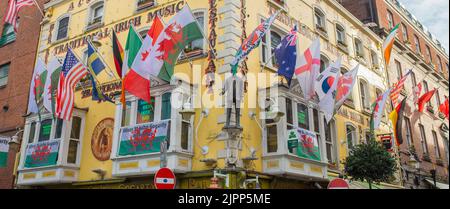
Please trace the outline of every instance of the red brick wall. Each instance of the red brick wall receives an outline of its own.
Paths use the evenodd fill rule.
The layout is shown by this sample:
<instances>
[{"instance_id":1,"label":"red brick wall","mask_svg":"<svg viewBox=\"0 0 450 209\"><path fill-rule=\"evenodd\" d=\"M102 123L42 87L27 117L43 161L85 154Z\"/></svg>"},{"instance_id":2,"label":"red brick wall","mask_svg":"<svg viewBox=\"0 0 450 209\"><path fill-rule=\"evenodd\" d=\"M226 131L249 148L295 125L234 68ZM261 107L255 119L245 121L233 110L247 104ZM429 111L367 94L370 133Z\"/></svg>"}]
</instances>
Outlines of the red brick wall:
<instances>
[{"instance_id":1,"label":"red brick wall","mask_svg":"<svg viewBox=\"0 0 450 209\"><path fill-rule=\"evenodd\" d=\"M0 168L0 189L10 189L13 187L14 179L15 179L13 175L16 154L18 151L19 147L17 144L16 147L10 145L10 150L8 154L7 167L3 168ZM16 133L15 132L5 133L5 135L12 135Z\"/></svg>"},{"instance_id":2,"label":"red brick wall","mask_svg":"<svg viewBox=\"0 0 450 209\"><path fill-rule=\"evenodd\" d=\"M25 120L22 116L26 114L27 110L29 86L33 71L37 48L40 29L40 22L42 18L40 13L36 6L28 6L22 8L19 13L20 21L18 30L15 41L0 48L0 65L10 63L8 82L6 86L0 89L0 135L7 136L11 136L16 133L17 128L23 128ZM0 188L9 188L12 186L13 178L12 174L15 157L15 152L11 152L9 156L8 168L4 169L0 169ZM0 36L3 31L3 19L6 12L8 1L2 0L0 3ZM42 9L44 2L48 2L48 0L37 0ZM9 107L8 111L2 111L5 106Z\"/></svg>"}]
</instances>

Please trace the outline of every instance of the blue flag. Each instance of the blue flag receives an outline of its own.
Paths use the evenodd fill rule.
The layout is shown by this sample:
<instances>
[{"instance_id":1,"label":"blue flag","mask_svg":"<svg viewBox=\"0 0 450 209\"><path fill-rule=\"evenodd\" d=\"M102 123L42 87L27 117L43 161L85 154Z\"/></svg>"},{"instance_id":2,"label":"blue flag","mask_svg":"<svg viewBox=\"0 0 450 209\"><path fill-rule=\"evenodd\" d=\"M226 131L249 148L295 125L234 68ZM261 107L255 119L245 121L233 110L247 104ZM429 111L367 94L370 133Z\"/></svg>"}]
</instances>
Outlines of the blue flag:
<instances>
[{"instance_id":1,"label":"blue flag","mask_svg":"<svg viewBox=\"0 0 450 209\"><path fill-rule=\"evenodd\" d=\"M295 72L296 63L297 59L297 27L294 27L290 33L281 41L280 45L276 48L275 53L275 57L279 68L278 73L280 76L284 76L286 78L290 85L294 74Z\"/></svg>"},{"instance_id":2,"label":"blue flag","mask_svg":"<svg viewBox=\"0 0 450 209\"><path fill-rule=\"evenodd\" d=\"M88 66L91 73L92 74L94 75L98 75L106 68L105 65L100 58L97 52L94 48L90 42L88 42Z\"/></svg>"}]
</instances>

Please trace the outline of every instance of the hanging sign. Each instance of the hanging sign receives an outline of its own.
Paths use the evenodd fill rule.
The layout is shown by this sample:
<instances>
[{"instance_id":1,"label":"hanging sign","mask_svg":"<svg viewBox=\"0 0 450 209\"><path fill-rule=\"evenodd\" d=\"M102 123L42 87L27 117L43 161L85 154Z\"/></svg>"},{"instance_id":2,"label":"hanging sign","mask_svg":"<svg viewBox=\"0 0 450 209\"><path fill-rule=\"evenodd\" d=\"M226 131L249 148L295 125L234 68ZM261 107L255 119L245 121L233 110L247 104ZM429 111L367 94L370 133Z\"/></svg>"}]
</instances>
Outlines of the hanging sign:
<instances>
[{"instance_id":1,"label":"hanging sign","mask_svg":"<svg viewBox=\"0 0 450 209\"><path fill-rule=\"evenodd\" d=\"M60 144L60 140L57 140L53 141L49 141L41 142L34 144L29 144L26 149L25 169L26 168L32 168L57 165L56 164L58 159L59 148Z\"/></svg>"},{"instance_id":2,"label":"hanging sign","mask_svg":"<svg viewBox=\"0 0 450 209\"><path fill-rule=\"evenodd\" d=\"M7 167L7 163L9 148L9 140L8 138L4 138L0 137L0 168L2 168Z\"/></svg>"},{"instance_id":3,"label":"hanging sign","mask_svg":"<svg viewBox=\"0 0 450 209\"><path fill-rule=\"evenodd\" d=\"M166 140L168 133L169 122L167 119L166 121L156 122L136 125L136 126L122 128L120 133L119 156L130 156L146 154L157 153L161 151L160 145L162 141Z\"/></svg>"},{"instance_id":4,"label":"hanging sign","mask_svg":"<svg viewBox=\"0 0 450 209\"><path fill-rule=\"evenodd\" d=\"M316 133L306 130L299 128L296 130L292 130L288 131L288 144L292 145L290 149L294 148L297 143L294 143L294 141L298 141L297 150L297 156L304 158L313 160L317 161L321 161L320 149L319 148L318 139Z\"/></svg>"}]
</instances>

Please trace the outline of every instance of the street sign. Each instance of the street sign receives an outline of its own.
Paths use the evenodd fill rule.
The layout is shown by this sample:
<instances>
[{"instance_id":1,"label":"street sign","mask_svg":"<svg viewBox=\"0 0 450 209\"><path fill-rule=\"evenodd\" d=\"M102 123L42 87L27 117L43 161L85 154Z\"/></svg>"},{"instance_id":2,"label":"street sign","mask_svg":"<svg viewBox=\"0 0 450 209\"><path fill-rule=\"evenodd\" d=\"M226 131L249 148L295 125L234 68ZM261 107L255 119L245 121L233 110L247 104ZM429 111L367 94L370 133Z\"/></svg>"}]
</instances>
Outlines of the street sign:
<instances>
[{"instance_id":1,"label":"street sign","mask_svg":"<svg viewBox=\"0 0 450 209\"><path fill-rule=\"evenodd\" d=\"M154 178L154 184L157 189L166 190L171 190L175 188L176 183L176 179L175 175L172 170L171 170L168 168L161 168L156 174Z\"/></svg>"},{"instance_id":2,"label":"street sign","mask_svg":"<svg viewBox=\"0 0 450 209\"><path fill-rule=\"evenodd\" d=\"M335 179L329 183L328 189L350 189L350 186L349 185L345 180L341 179Z\"/></svg>"}]
</instances>

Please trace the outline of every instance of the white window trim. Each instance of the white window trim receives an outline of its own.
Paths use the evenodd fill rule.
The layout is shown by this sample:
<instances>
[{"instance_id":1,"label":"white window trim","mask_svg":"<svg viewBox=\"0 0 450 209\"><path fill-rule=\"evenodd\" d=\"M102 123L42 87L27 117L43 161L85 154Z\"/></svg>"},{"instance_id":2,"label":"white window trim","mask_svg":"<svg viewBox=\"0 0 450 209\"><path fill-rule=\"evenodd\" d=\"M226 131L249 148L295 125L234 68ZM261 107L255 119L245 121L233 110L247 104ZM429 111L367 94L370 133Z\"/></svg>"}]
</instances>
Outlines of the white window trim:
<instances>
[{"instance_id":1,"label":"white window trim","mask_svg":"<svg viewBox=\"0 0 450 209\"><path fill-rule=\"evenodd\" d=\"M338 31L338 27L340 27L344 30L342 31L344 36L343 39L344 39L343 42L346 46L348 46L347 41L347 36L346 31L347 31L343 24L342 24L338 22L335 23L336 39L336 43L339 44L339 38Z\"/></svg>"},{"instance_id":2,"label":"white window trim","mask_svg":"<svg viewBox=\"0 0 450 209\"><path fill-rule=\"evenodd\" d=\"M266 43L264 43L263 39L261 45L264 45L266 49L265 53L266 57L263 56L263 47L261 47L260 52L260 66L264 66L272 71L276 72L277 70L273 64L273 59L276 58L271 56L273 56L272 52L271 51L272 45L271 41L272 35L271 33L274 32L278 33L281 37L282 38L289 34L289 32L284 29L280 26L275 23L270 27L270 29L267 34L266 32L265 39L266 37ZM260 17L260 21L266 21L266 18ZM272 57L272 60L268 61Z\"/></svg>"},{"instance_id":3,"label":"white window trim","mask_svg":"<svg viewBox=\"0 0 450 209\"><path fill-rule=\"evenodd\" d=\"M349 133L347 131L347 127L350 126L355 130L350 134L352 135L352 139L353 147L357 146L358 144L358 138L359 133L358 128L352 123L349 122L345 123L345 134L346 132L345 138L345 142L347 150L347 155L348 157L352 149L350 149L348 142L348 137Z\"/></svg>"},{"instance_id":4,"label":"white window trim","mask_svg":"<svg viewBox=\"0 0 450 209\"><path fill-rule=\"evenodd\" d=\"M146 9L141 10L139 10L138 4L139 0L135 0L135 5L134 3L135 8L134 11L140 13L140 12L144 12L145 10ZM151 7L145 8L148 9L150 9L158 6L158 4L159 6L158 1L154 0L153 3L155 4Z\"/></svg>"},{"instance_id":5,"label":"white window trim","mask_svg":"<svg viewBox=\"0 0 450 209\"><path fill-rule=\"evenodd\" d=\"M104 1L102 0L98 0L100 1L95 1L90 3L88 7L88 14L86 22L86 28L88 28L93 25L95 25L91 23L93 22L95 9L101 6L102 4L103 8L103 14L99 23L95 23L98 24L103 24L105 19L106 9L106 5Z\"/></svg>"},{"instance_id":6,"label":"white window trim","mask_svg":"<svg viewBox=\"0 0 450 209\"><path fill-rule=\"evenodd\" d=\"M328 33L327 26L327 14L325 13L323 9L322 9L318 6L314 6L313 9L314 28L318 29L317 28L317 26L318 26L322 27L325 33ZM321 17L323 22L320 23L322 24L318 24L316 16L316 10L317 10L321 13L322 13Z\"/></svg>"},{"instance_id":7,"label":"white window trim","mask_svg":"<svg viewBox=\"0 0 450 209\"><path fill-rule=\"evenodd\" d=\"M28 145L28 140L30 132L30 127L33 122L36 122L35 129L35 133L34 138L32 144L38 143L38 139L40 131L41 123L38 116L34 116L26 120L22 143L21 150L25 150L21 153L19 165L19 170L25 170L42 169L42 168L63 166L70 167L80 167L81 157L83 145L83 141L85 128L86 118L85 113L74 108L73 117L80 117L82 121L80 129L80 139L78 140L77 155L76 163L74 164L67 163L69 143L71 139L69 138L72 130L72 120L63 122L62 130L60 139L55 139L57 118L52 121L52 128L49 141L60 140L60 144L58 153L58 157L56 165L52 166L47 166L36 168L24 168L26 156L26 152L25 151ZM41 118L42 121L49 119L53 119L52 114L42 115Z\"/></svg>"},{"instance_id":8,"label":"white window trim","mask_svg":"<svg viewBox=\"0 0 450 209\"><path fill-rule=\"evenodd\" d=\"M369 110L370 112L370 95L369 82L366 80L360 77L358 81L358 85L360 98L359 98L361 101L361 110ZM364 83L366 88L365 89L361 88L361 84ZM362 96L362 93L364 92L365 97L363 100Z\"/></svg>"}]
</instances>

